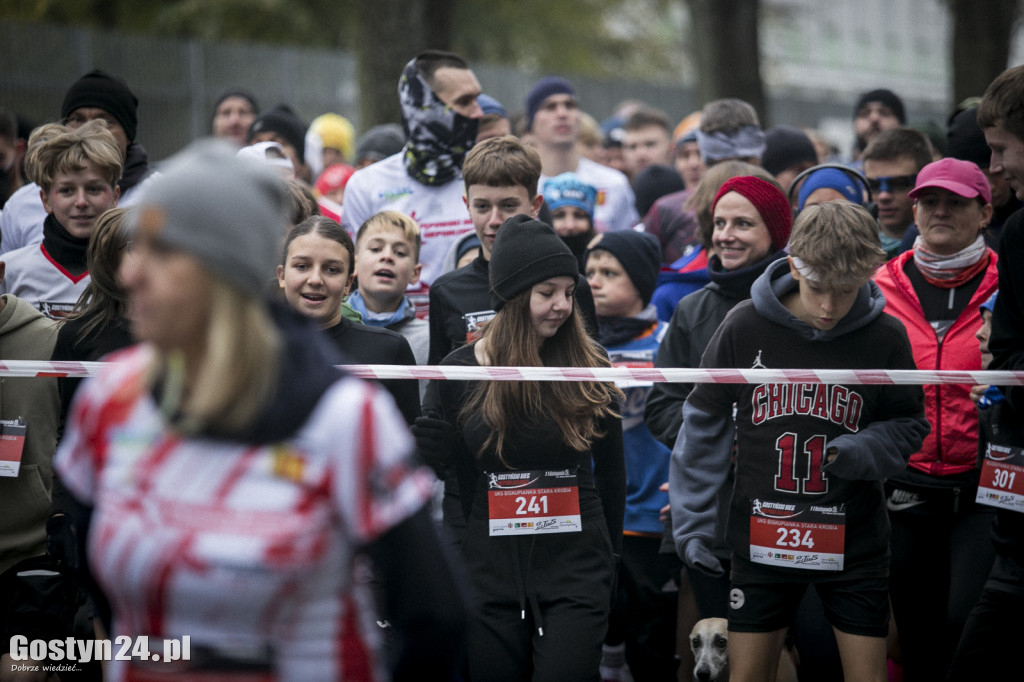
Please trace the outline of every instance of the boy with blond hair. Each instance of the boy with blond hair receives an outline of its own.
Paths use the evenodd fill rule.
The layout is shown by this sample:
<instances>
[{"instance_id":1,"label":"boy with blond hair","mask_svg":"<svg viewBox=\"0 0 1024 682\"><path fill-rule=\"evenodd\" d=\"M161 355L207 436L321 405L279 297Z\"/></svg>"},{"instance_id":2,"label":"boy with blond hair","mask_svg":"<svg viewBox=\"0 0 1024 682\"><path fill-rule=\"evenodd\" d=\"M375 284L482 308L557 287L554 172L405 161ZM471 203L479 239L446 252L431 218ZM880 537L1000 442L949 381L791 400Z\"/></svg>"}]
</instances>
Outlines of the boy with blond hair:
<instances>
[{"instance_id":1,"label":"boy with blond hair","mask_svg":"<svg viewBox=\"0 0 1024 682\"><path fill-rule=\"evenodd\" d=\"M421 235L418 222L398 211L382 211L373 215L359 227L356 237L355 272L357 279L357 290L349 296L348 303L362 315L362 324L387 328L402 334L409 341L418 365L426 364L429 345L429 324L416 316L416 307L405 294L408 285L418 282L422 266L419 262Z\"/></svg>"},{"instance_id":2,"label":"boy with blond hair","mask_svg":"<svg viewBox=\"0 0 1024 682\"><path fill-rule=\"evenodd\" d=\"M904 469L911 454L917 451L930 428L923 415L923 393L919 386L795 384L701 384L690 394L683 408L684 421L670 464L670 501L677 554L692 567L720 576L723 567L709 549L715 533L716 494L727 477L735 435L736 473L726 533L732 554L729 655L732 680L768 680L807 585L814 584L836 636L846 679L884 681L888 619L888 526L882 480ZM874 221L863 208L846 202L828 202L802 211L792 230L789 257L774 262L754 284L751 299L736 306L715 333L701 363L708 368L914 369L914 362L903 325L883 312L885 301L871 277L883 258Z\"/></svg>"},{"instance_id":3,"label":"boy with blond hair","mask_svg":"<svg viewBox=\"0 0 1024 682\"><path fill-rule=\"evenodd\" d=\"M104 122L97 119L74 129L56 124L44 126L33 133L33 139L37 137L47 140L36 148L31 142L35 179L40 187L40 196L48 216L43 223L43 243L28 245L5 254L6 275L0 285L0 293L11 293L27 301L49 317L60 318L70 312L89 281L86 254L89 238L97 218L108 209L116 207L119 195L117 184L122 172L122 157L116 141Z\"/></svg>"}]
</instances>

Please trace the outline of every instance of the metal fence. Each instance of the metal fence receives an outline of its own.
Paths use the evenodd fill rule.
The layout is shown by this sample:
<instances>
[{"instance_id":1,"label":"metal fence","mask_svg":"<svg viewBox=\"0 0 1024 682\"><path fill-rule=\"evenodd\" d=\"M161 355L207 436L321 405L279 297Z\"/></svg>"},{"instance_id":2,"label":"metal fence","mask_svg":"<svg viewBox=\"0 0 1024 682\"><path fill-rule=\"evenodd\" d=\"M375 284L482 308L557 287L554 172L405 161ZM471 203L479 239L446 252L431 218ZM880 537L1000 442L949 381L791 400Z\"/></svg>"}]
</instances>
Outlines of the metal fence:
<instances>
[{"instance_id":1,"label":"metal fence","mask_svg":"<svg viewBox=\"0 0 1024 682\"><path fill-rule=\"evenodd\" d=\"M140 101L137 139L148 149L151 159L163 159L196 138L209 133L213 104L220 93L230 87L243 87L255 93L262 106L271 106L279 102L287 102L307 121L323 112L334 111L353 118L357 110L355 61L349 54L333 51L204 42L120 34L68 27L0 22L0 103L38 124L58 119L64 94L71 83L94 67L124 77Z\"/></svg>"},{"instance_id":2,"label":"metal fence","mask_svg":"<svg viewBox=\"0 0 1024 682\"><path fill-rule=\"evenodd\" d=\"M220 93L231 86L251 89L264 107L287 101L306 122L329 110L348 117L360 132L379 121L363 122L358 119L356 64L353 55L343 51L175 39L115 33L82 28L0 21L0 103L39 124L58 119L64 92L75 79L96 67L124 77L140 100L137 138L149 151L151 160L162 159L209 131L213 104ZM698 107L693 91L681 85L602 79L564 74L574 82L583 108L599 120L609 115L621 100L638 99L665 110L676 121ZM834 94L779 88L769 94L765 122L785 122L800 126L816 126L828 120L841 129L849 119L853 99ZM473 65L485 91L503 102L510 111L518 110L532 82L544 74L496 65ZM913 109L924 118L932 111L938 121L945 118L938 103L919 102Z\"/></svg>"}]
</instances>

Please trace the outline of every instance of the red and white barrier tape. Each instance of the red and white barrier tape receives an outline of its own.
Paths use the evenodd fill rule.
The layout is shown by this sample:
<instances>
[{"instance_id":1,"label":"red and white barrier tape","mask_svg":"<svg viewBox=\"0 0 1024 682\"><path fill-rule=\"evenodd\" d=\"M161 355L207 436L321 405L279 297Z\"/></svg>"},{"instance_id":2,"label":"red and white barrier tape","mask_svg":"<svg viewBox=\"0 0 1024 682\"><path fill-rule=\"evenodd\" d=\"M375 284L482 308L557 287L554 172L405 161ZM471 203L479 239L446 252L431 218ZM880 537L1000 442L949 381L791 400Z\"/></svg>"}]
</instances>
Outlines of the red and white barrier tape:
<instances>
[{"instance_id":1,"label":"red and white barrier tape","mask_svg":"<svg viewBox=\"0 0 1024 682\"><path fill-rule=\"evenodd\" d=\"M647 368L614 367L610 368L509 367L371 365L349 365L344 368L359 377L381 379L488 380L509 381L607 381L621 383L658 383L662 382L715 383L899 384L904 385L941 384L990 385L1024 385L1024 371L890 370L739 369ZM104 363L96 362L40 361L0 361L0 377L83 377L96 374Z\"/></svg>"}]
</instances>

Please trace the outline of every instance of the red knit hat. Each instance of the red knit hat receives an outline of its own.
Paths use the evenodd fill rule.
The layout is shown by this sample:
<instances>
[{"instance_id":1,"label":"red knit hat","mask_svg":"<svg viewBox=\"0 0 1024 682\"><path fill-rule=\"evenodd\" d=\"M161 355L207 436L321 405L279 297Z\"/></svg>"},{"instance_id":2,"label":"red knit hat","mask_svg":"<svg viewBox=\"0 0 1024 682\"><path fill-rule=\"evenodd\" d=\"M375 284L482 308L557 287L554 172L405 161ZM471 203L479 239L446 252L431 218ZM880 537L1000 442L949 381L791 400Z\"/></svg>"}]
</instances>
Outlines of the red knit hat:
<instances>
[{"instance_id":1,"label":"red knit hat","mask_svg":"<svg viewBox=\"0 0 1024 682\"><path fill-rule=\"evenodd\" d=\"M712 214L721 197L730 192L737 192L753 204L762 218L771 237L772 251L777 251L785 247L788 242L793 220L792 210L786 197L780 189L765 180L752 176L732 177L723 184L717 193L712 204Z\"/></svg>"}]
</instances>

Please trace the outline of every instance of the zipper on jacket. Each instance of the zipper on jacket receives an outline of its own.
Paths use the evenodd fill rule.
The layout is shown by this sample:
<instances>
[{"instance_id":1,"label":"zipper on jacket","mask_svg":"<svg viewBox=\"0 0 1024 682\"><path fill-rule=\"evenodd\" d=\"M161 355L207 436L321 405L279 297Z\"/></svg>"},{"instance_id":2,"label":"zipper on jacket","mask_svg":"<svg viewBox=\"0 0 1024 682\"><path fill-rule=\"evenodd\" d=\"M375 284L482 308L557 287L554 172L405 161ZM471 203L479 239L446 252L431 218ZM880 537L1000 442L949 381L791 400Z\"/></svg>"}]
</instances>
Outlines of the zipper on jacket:
<instances>
[{"instance_id":1,"label":"zipper on jacket","mask_svg":"<svg viewBox=\"0 0 1024 682\"><path fill-rule=\"evenodd\" d=\"M938 383L935 387L935 418L937 423L934 427L935 436L936 458L933 465L939 470L935 474L942 476L941 468L944 463L943 458L943 440L941 427L943 410L942 399L942 393L943 385ZM936 349L936 360L934 369L939 370L942 364L941 360L944 343L944 336L940 339L936 333L937 348Z\"/></svg>"}]
</instances>

